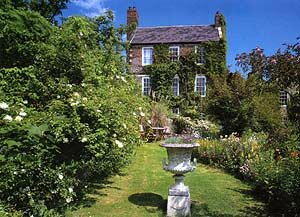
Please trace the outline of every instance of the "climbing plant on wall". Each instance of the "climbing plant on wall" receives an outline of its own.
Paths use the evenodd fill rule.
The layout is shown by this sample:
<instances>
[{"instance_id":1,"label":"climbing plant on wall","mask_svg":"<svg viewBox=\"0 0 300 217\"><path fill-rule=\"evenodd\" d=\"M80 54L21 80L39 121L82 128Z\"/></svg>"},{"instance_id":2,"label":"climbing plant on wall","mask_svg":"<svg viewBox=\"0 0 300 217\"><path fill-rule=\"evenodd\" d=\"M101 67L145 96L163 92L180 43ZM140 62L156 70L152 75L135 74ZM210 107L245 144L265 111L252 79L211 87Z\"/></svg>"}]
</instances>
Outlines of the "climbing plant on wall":
<instances>
[{"instance_id":1,"label":"climbing plant on wall","mask_svg":"<svg viewBox=\"0 0 300 217\"><path fill-rule=\"evenodd\" d=\"M220 75L225 74L227 70L226 65L226 54L227 48L225 17L221 16L220 20L223 36L219 41L212 41L204 42L190 46L190 50L186 55L180 56L179 62L170 62L169 51L169 44L165 44L155 45L153 48L153 64L144 67L145 73L150 75L152 89L154 93L154 99L157 101L162 100L166 101L171 108L179 108L183 115L192 116L198 115L205 110L206 101L206 97L201 97L199 93L195 93L194 89L195 85L195 75L206 75L208 84L207 93L209 98L209 86L211 75L220 74ZM197 55L194 49L195 46L199 46L203 48L205 53L203 64L197 64ZM180 96L174 96L172 90L172 83L175 75L179 77Z\"/></svg>"}]
</instances>

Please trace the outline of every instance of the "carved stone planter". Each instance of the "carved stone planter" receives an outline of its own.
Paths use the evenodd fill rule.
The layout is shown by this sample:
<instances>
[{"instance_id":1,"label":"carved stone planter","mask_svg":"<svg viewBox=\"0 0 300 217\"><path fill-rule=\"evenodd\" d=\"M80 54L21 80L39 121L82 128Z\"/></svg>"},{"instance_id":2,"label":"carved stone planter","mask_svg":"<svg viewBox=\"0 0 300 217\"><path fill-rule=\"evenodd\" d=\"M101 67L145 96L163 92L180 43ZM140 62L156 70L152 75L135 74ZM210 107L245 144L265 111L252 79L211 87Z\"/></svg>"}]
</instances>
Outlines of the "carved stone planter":
<instances>
[{"instance_id":1,"label":"carved stone planter","mask_svg":"<svg viewBox=\"0 0 300 217\"><path fill-rule=\"evenodd\" d=\"M165 158L163 161L163 169L170 172L174 174L175 183L169 189L168 198L167 213L167 217L180 217L191 216L190 206L191 206L189 189L188 186L184 185L184 174L191 171L195 170L196 166L196 158L191 163L191 156L193 148L200 146L197 144L162 144L161 146L166 148L168 156L168 163Z\"/></svg>"}]
</instances>

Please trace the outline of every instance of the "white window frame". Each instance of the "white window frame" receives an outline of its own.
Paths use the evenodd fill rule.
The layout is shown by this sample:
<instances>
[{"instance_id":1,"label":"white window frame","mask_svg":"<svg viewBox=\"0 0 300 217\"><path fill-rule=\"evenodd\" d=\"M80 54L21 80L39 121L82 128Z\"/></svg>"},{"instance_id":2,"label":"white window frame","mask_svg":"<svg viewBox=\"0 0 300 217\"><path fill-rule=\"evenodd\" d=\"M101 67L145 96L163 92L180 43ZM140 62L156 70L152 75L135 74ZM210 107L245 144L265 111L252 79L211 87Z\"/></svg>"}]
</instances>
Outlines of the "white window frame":
<instances>
[{"instance_id":1,"label":"white window frame","mask_svg":"<svg viewBox=\"0 0 300 217\"><path fill-rule=\"evenodd\" d=\"M147 47L142 47L142 66L149 65L153 64L153 47L149 46ZM152 51L152 55L151 60L152 60L150 64L146 64L144 61L144 50L146 49L151 49Z\"/></svg>"},{"instance_id":2,"label":"white window frame","mask_svg":"<svg viewBox=\"0 0 300 217\"><path fill-rule=\"evenodd\" d=\"M201 97L206 97L207 85L207 81L206 76L202 75L196 75L195 80L194 87L194 91L200 94ZM197 80L199 79L204 79L204 93L202 93L198 91L197 90L197 86L198 88L197 84Z\"/></svg>"},{"instance_id":3,"label":"white window frame","mask_svg":"<svg viewBox=\"0 0 300 217\"><path fill-rule=\"evenodd\" d=\"M142 80L141 78L142 88L142 95L145 96L150 96L151 90L151 80L149 75L145 75L141 76ZM145 89L144 91L145 85L144 86L145 79L149 79L150 87L148 94L145 94Z\"/></svg>"},{"instance_id":4,"label":"white window frame","mask_svg":"<svg viewBox=\"0 0 300 217\"><path fill-rule=\"evenodd\" d=\"M180 94L180 80L178 75L175 75L173 79L172 86L172 91L174 96L179 96ZM174 86L174 83L176 79L178 83L177 82L176 91L174 88L175 84Z\"/></svg>"},{"instance_id":5,"label":"white window frame","mask_svg":"<svg viewBox=\"0 0 300 217\"><path fill-rule=\"evenodd\" d=\"M171 57L170 55L170 58L169 58L171 62L175 62L179 61L180 53L180 47L178 46L170 46L169 49L169 56L170 54L170 50L173 49L177 49L177 54L178 52L177 59L176 61L170 59Z\"/></svg>"},{"instance_id":6,"label":"white window frame","mask_svg":"<svg viewBox=\"0 0 300 217\"><path fill-rule=\"evenodd\" d=\"M287 91L285 90L280 90L279 94L280 106L283 107L287 107L288 102L289 98L289 95ZM284 99L283 98L283 93L285 98L286 97L286 103L284 104L282 103Z\"/></svg>"},{"instance_id":7,"label":"white window frame","mask_svg":"<svg viewBox=\"0 0 300 217\"><path fill-rule=\"evenodd\" d=\"M195 49L195 53L197 56L196 63L197 65L201 65L205 64L205 50L203 46L199 45L197 45L196 47L195 45L194 51ZM202 62L198 62L198 61L200 58L200 53L198 53L198 49L199 49L203 50L200 52L202 52L201 56Z\"/></svg>"}]
</instances>

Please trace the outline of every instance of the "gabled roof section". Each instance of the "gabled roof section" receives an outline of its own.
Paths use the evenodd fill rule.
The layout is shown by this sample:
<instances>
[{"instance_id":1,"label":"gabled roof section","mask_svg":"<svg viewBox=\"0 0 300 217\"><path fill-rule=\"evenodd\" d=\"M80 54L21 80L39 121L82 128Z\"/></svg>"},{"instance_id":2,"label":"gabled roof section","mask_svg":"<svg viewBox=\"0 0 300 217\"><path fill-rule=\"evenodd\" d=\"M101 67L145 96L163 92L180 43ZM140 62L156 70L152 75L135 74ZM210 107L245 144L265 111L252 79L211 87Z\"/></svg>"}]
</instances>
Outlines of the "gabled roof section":
<instances>
[{"instance_id":1,"label":"gabled roof section","mask_svg":"<svg viewBox=\"0 0 300 217\"><path fill-rule=\"evenodd\" d=\"M200 26L194 25L189 26L172 26L150 27L140 27L136 29L132 39L130 42L132 44L150 44L171 43L194 43L206 41L219 41L220 37L219 30L214 25Z\"/></svg>"}]
</instances>

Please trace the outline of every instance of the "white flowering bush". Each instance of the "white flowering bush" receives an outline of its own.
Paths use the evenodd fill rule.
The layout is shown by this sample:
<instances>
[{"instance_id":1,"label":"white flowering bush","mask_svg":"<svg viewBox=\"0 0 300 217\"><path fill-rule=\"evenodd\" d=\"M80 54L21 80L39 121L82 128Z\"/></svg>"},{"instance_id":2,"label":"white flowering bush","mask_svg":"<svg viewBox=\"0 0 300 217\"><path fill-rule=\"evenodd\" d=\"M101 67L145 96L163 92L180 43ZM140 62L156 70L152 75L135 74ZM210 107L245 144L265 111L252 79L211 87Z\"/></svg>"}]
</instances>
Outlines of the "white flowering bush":
<instances>
[{"instance_id":1,"label":"white flowering bush","mask_svg":"<svg viewBox=\"0 0 300 217\"><path fill-rule=\"evenodd\" d=\"M177 133L191 133L197 138L216 138L219 136L221 128L219 125L208 120L202 119L200 120L196 119L192 119L188 117L177 116L173 118L173 124L174 132Z\"/></svg>"},{"instance_id":2,"label":"white flowering bush","mask_svg":"<svg viewBox=\"0 0 300 217\"><path fill-rule=\"evenodd\" d=\"M123 30L114 29L112 13L94 20L77 17L70 18L59 28L45 22L38 22L33 27L24 21L21 25L25 34L39 34L39 28L34 32L29 32L41 23L49 26L40 28L49 30L47 39L37 43L32 49L41 49L38 53L33 52L33 64L16 68L7 68L4 63L0 69L0 197L0 207L4 207L5 212L18 212L25 216L55 216L57 212L62 212L64 208L79 200L83 194L86 181L95 176L104 178L108 175L118 171L122 167L130 162L136 146L140 144L139 127L139 106L145 115L146 111L146 103L140 95L140 91L133 76L129 74L125 74L126 66L120 54L123 45L120 41ZM14 31L15 26L8 25L4 33L6 37L0 37L0 42L4 43L11 37L18 37L9 35L9 30ZM0 17L6 12L0 11ZM14 9L6 13L15 13ZM28 17L33 15L28 11Z\"/></svg>"}]
</instances>

